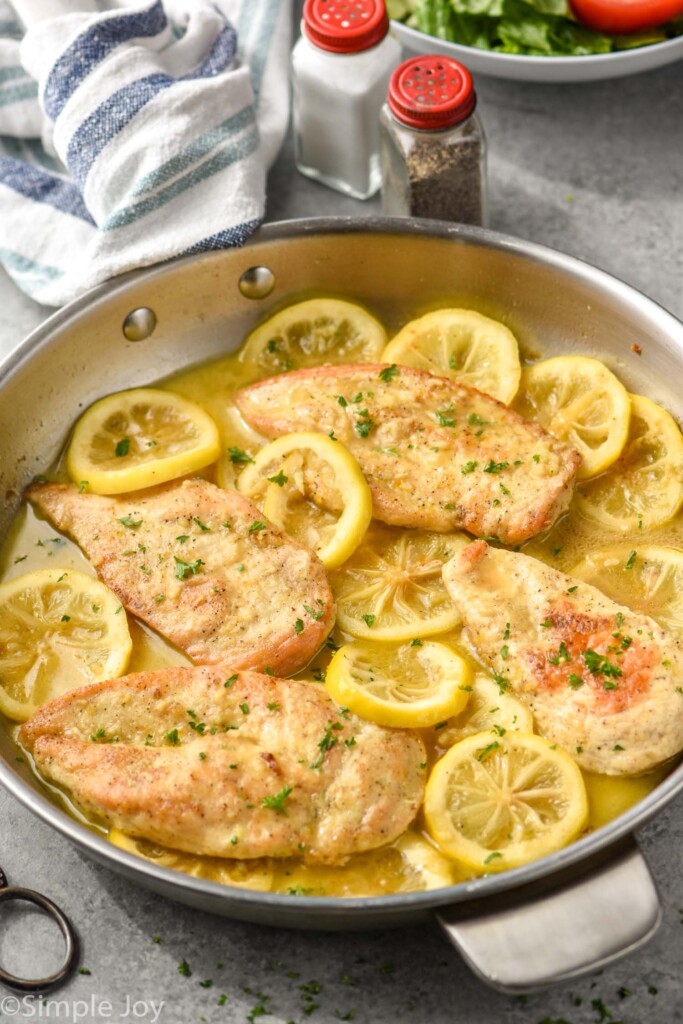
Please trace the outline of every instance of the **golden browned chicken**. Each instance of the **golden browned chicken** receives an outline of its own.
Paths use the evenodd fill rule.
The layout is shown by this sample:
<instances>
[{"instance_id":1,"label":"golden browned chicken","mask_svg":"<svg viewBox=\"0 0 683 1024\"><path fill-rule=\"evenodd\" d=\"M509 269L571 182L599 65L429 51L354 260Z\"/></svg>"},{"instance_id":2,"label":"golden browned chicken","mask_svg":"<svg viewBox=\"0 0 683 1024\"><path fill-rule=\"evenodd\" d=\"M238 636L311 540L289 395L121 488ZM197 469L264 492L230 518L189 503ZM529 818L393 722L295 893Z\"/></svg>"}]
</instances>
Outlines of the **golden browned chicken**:
<instances>
[{"instance_id":1,"label":"golden browned chicken","mask_svg":"<svg viewBox=\"0 0 683 1024\"><path fill-rule=\"evenodd\" d=\"M268 522L254 505L234 491L224 490L202 480L168 484L144 495L102 496L80 492L74 485L34 484L27 490L27 498L80 545L103 581L115 592L128 610L144 620L201 664L228 663L237 668L270 669L283 676L303 667L321 645L334 622L335 606L322 564L316 555Z\"/></svg>"},{"instance_id":2,"label":"golden browned chicken","mask_svg":"<svg viewBox=\"0 0 683 1024\"><path fill-rule=\"evenodd\" d=\"M307 860L342 864L351 854L390 843L408 827L421 803L426 772L424 745L414 733L378 727L337 708L320 685L213 667L170 668L140 673L79 689L42 707L21 729L21 742L30 750L43 777L67 789L81 807L129 833L182 851L232 858L304 856Z\"/></svg>"},{"instance_id":3,"label":"golden browned chicken","mask_svg":"<svg viewBox=\"0 0 683 1024\"><path fill-rule=\"evenodd\" d=\"M598 590L523 554L495 549L479 541L468 546L443 567L445 586L462 616L468 638L480 659L494 672L501 688L508 686L531 708L541 733L564 748L587 770L613 775L642 773L683 749L683 645L663 632L653 620L614 603Z\"/></svg>"},{"instance_id":4,"label":"golden browned chicken","mask_svg":"<svg viewBox=\"0 0 683 1024\"><path fill-rule=\"evenodd\" d=\"M580 453L492 398L454 380L403 367L364 364L322 367L291 372L250 385L236 393L234 401L247 423L270 438L296 431L321 431L341 441L356 457L371 487L375 517L389 524L446 532L462 528L478 536L494 537L515 544L550 526L570 504Z\"/></svg>"}]
</instances>

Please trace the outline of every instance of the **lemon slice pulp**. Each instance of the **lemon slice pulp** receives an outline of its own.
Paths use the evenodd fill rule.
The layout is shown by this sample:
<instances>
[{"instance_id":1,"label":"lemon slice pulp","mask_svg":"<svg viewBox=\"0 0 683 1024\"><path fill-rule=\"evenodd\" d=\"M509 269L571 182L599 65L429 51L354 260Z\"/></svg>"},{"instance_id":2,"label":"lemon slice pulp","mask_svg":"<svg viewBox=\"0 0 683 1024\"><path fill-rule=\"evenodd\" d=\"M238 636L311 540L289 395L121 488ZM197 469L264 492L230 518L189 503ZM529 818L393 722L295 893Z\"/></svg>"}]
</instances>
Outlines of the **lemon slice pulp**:
<instances>
[{"instance_id":1,"label":"lemon slice pulp","mask_svg":"<svg viewBox=\"0 0 683 1024\"><path fill-rule=\"evenodd\" d=\"M503 735L508 731L533 732L533 715L528 707L506 690L500 693L500 688L494 680L483 672L477 672L472 683L472 690L466 707L459 715L451 719L446 727L438 732L438 743L440 747L449 747L472 734L493 730L494 734Z\"/></svg>"},{"instance_id":2,"label":"lemon slice pulp","mask_svg":"<svg viewBox=\"0 0 683 1024\"><path fill-rule=\"evenodd\" d=\"M99 494L117 494L153 486L198 470L214 462L220 454L219 434L214 422L199 406L176 394L151 388L142 388L111 395L98 401L87 410L77 422L67 456L67 469L72 480Z\"/></svg>"},{"instance_id":3,"label":"lemon slice pulp","mask_svg":"<svg viewBox=\"0 0 683 1024\"><path fill-rule=\"evenodd\" d=\"M587 517L615 531L626 532L654 528L672 520L683 503L683 435L672 416L647 397L631 395L632 411L627 443L620 458L605 475L580 487L576 497L579 509Z\"/></svg>"},{"instance_id":4,"label":"lemon slice pulp","mask_svg":"<svg viewBox=\"0 0 683 1024\"><path fill-rule=\"evenodd\" d=\"M580 479L586 479L604 471L619 457L627 440L631 410L629 396L625 388L608 368L597 359L581 356L559 356L528 367L523 373L521 391L516 406L522 415L539 423L555 436L576 448L582 456L582 462L578 475Z\"/></svg>"},{"instance_id":5,"label":"lemon slice pulp","mask_svg":"<svg viewBox=\"0 0 683 1024\"><path fill-rule=\"evenodd\" d=\"M125 671L132 649L126 616L119 600L103 583L83 573L58 568L35 571L0 585L0 710L14 720L25 721L43 703L84 685L120 676Z\"/></svg>"},{"instance_id":6,"label":"lemon slice pulp","mask_svg":"<svg viewBox=\"0 0 683 1024\"><path fill-rule=\"evenodd\" d=\"M454 745L434 767L427 784L424 807L425 819L429 833L443 852L478 872L495 872L528 863L563 847L578 836L588 820L588 802L581 772L569 755L546 740L533 734L510 732L499 738L485 732L472 735Z\"/></svg>"},{"instance_id":7,"label":"lemon slice pulp","mask_svg":"<svg viewBox=\"0 0 683 1024\"><path fill-rule=\"evenodd\" d=\"M455 627L461 619L445 588L442 577L443 565L469 541L463 533L442 534L419 530L405 530L373 524L364 541L346 563L331 576L330 581L338 603L337 622L342 629L356 637L386 641L400 641L437 634Z\"/></svg>"},{"instance_id":8,"label":"lemon slice pulp","mask_svg":"<svg viewBox=\"0 0 683 1024\"><path fill-rule=\"evenodd\" d=\"M261 506L266 517L291 536L316 551L326 567L333 568L343 563L353 552L364 536L372 516L372 499L369 487L356 460L342 444L324 435L312 432L299 432L280 437L259 451L238 478L238 488L242 494Z\"/></svg>"},{"instance_id":9,"label":"lemon slice pulp","mask_svg":"<svg viewBox=\"0 0 683 1024\"><path fill-rule=\"evenodd\" d=\"M119 829L111 828L107 836L111 843L121 849L159 865L199 878L206 879L223 884L260 891L271 891L273 883L274 872L267 859L255 860L238 860L189 854L164 847L145 839L133 837Z\"/></svg>"},{"instance_id":10,"label":"lemon slice pulp","mask_svg":"<svg viewBox=\"0 0 683 1024\"><path fill-rule=\"evenodd\" d=\"M274 375L294 369L313 367L325 363L344 363L377 362L386 342L386 333L380 322L359 305L338 299L320 298L308 300L286 307L255 328L248 337L240 354L240 361L254 370L259 377Z\"/></svg>"},{"instance_id":11,"label":"lemon slice pulp","mask_svg":"<svg viewBox=\"0 0 683 1024\"><path fill-rule=\"evenodd\" d=\"M651 617L673 637L683 640L683 550L663 546L622 544L591 553L571 571L572 575L596 587L614 601Z\"/></svg>"},{"instance_id":12,"label":"lemon slice pulp","mask_svg":"<svg viewBox=\"0 0 683 1024\"><path fill-rule=\"evenodd\" d=\"M343 646L334 655L327 670L325 685L332 699L341 707L346 707L359 716L380 725L402 728L428 727L459 713L467 702L472 672L464 660L449 646L431 641L417 644L392 645L363 642Z\"/></svg>"},{"instance_id":13,"label":"lemon slice pulp","mask_svg":"<svg viewBox=\"0 0 683 1024\"><path fill-rule=\"evenodd\" d=\"M381 356L382 362L395 363L428 371L437 375L458 379L462 382L506 403L511 401L518 389L521 373L521 368L516 338L504 324L471 310L459 309L442 309L425 315L407 324L390 342Z\"/></svg>"},{"instance_id":14,"label":"lemon slice pulp","mask_svg":"<svg viewBox=\"0 0 683 1024\"><path fill-rule=\"evenodd\" d=\"M400 891L422 891L446 887L453 884L455 880L455 866L434 847L428 840L412 832L406 832L392 844L402 855L404 880Z\"/></svg>"}]
</instances>

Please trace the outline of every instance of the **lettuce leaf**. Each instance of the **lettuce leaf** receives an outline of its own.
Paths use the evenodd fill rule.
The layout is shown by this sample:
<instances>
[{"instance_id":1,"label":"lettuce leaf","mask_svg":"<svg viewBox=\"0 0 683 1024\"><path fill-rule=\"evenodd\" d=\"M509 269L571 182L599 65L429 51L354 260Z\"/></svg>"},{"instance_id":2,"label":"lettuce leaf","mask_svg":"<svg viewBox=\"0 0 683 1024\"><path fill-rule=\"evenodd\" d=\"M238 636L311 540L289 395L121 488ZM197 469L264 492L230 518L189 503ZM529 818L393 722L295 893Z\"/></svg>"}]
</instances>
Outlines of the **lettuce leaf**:
<instances>
[{"instance_id":1,"label":"lettuce leaf","mask_svg":"<svg viewBox=\"0 0 683 1024\"><path fill-rule=\"evenodd\" d=\"M583 27L574 18L568 0L390 0L391 4L409 11L404 16L414 28L444 40L478 48L508 53L547 56L572 56L605 53L637 46L652 44L683 33L683 20L638 36L607 36Z\"/></svg>"}]
</instances>

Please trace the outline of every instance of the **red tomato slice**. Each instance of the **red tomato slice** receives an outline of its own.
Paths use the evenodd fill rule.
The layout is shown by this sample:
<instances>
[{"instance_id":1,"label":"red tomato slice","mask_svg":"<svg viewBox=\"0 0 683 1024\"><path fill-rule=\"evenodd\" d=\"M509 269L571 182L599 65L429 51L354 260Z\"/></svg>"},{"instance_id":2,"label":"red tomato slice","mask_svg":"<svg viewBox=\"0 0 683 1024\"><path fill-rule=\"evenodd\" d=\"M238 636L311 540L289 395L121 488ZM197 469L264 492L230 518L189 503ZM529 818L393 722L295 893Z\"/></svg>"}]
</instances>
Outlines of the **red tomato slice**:
<instances>
[{"instance_id":1,"label":"red tomato slice","mask_svg":"<svg viewBox=\"0 0 683 1024\"><path fill-rule=\"evenodd\" d=\"M657 27L683 14L683 0L570 0L573 11L578 20L593 30L610 34L628 34Z\"/></svg>"}]
</instances>

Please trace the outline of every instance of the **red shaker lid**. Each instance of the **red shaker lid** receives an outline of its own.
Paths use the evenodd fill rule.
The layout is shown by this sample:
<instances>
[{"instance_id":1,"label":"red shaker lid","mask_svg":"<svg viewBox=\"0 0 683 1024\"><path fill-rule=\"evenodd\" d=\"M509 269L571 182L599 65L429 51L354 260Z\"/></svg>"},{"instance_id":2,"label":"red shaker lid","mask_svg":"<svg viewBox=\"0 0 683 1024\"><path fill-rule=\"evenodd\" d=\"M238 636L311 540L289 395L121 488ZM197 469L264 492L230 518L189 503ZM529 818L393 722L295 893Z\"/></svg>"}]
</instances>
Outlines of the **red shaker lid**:
<instances>
[{"instance_id":1,"label":"red shaker lid","mask_svg":"<svg viewBox=\"0 0 683 1024\"><path fill-rule=\"evenodd\" d=\"M311 42L322 49L336 53L350 53L363 51L380 43L389 30L389 22L384 0L306 0L303 12L304 31Z\"/></svg>"},{"instance_id":2,"label":"red shaker lid","mask_svg":"<svg viewBox=\"0 0 683 1024\"><path fill-rule=\"evenodd\" d=\"M450 58L433 55L413 57L397 67L391 78L388 95L388 104L391 111L400 122L412 127L433 130L453 126L465 120L476 107L476 95L469 71L460 63Z\"/></svg>"}]
</instances>

